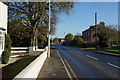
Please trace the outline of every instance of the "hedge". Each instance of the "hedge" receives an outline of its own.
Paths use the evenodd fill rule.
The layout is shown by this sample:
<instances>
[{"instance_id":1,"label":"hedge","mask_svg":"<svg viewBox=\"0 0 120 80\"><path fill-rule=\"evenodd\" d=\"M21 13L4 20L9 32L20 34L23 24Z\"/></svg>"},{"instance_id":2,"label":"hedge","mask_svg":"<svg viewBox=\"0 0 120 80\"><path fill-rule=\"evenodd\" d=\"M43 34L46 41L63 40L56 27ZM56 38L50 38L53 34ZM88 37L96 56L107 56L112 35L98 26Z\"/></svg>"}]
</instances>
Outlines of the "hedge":
<instances>
[{"instance_id":1,"label":"hedge","mask_svg":"<svg viewBox=\"0 0 120 80\"><path fill-rule=\"evenodd\" d=\"M7 50L6 50L2 52L2 64L7 64L9 62L10 52Z\"/></svg>"}]
</instances>

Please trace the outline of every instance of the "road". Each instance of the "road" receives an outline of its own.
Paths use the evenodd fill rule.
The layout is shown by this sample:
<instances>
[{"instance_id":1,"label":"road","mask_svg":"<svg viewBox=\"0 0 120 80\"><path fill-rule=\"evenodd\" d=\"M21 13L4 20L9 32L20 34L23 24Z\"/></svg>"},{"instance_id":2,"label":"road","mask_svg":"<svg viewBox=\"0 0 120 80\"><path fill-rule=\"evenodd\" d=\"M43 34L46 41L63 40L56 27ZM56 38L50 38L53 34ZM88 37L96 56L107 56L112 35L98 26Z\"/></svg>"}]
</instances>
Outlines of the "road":
<instances>
[{"instance_id":1,"label":"road","mask_svg":"<svg viewBox=\"0 0 120 80\"><path fill-rule=\"evenodd\" d=\"M120 74L120 58L116 56L114 56L102 54L95 52L94 52L90 50L82 49L68 46L54 45L53 44L54 48L55 46L61 56L70 66L77 78L118 78L120 77L119 72Z\"/></svg>"}]
</instances>

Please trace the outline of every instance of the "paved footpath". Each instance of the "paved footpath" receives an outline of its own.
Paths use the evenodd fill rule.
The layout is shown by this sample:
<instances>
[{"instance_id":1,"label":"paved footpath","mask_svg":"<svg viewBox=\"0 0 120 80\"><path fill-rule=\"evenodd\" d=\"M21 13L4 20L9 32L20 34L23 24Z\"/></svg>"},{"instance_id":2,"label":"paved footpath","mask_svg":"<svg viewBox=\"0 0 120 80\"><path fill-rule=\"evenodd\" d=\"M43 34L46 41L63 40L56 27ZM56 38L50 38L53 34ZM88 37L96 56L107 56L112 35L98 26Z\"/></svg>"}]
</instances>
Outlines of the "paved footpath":
<instances>
[{"instance_id":1,"label":"paved footpath","mask_svg":"<svg viewBox=\"0 0 120 80\"><path fill-rule=\"evenodd\" d=\"M44 65L43 66L38 76L38 79L36 80L41 80L42 78L42 80L50 78L49 79L51 78L52 80L57 78L61 79L65 78L63 79L69 79L68 75L62 62L61 59L58 54L56 50L57 49L51 49L51 58L47 58Z\"/></svg>"}]
</instances>

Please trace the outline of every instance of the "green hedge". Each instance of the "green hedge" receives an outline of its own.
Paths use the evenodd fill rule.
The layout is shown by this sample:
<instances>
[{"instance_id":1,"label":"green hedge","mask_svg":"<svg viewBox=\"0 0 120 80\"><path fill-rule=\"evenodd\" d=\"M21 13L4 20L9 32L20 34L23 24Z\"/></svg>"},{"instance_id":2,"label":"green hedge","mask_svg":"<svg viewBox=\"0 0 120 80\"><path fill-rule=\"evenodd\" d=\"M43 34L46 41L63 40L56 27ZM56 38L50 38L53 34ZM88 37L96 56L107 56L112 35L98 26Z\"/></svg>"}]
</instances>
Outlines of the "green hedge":
<instances>
[{"instance_id":1,"label":"green hedge","mask_svg":"<svg viewBox=\"0 0 120 80\"><path fill-rule=\"evenodd\" d=\"M95 47L95 43L89 42L90 41L85 41L83 45L81 46L85 48L90 47Z\"/></svg>"},{"instance_id":2,"label":"green hedge","mask_svg":"<svg viewBox=\"0 0 120 80\"><path fill-rule=\"evenodd\" d=\"M7 64L9 62L10 52L7 50L6 50L2 52L2 64Z\"/></svg>"},{"instance_id":3,"label":"green hedge","mask_svg":"<svg viewBox=\"0 0 120 80\"><path fill-rule=\"evenodd\" d=\"M34 60L37 58L35 57L25 57L27 58L23 58L17 61L6 66L2 68L2 80L11 80L19 73L27 66ZM28 78L27 80L29 80ZM18 78L18 80L19 80L19 79Z\"/></svg>"},{"instance_id":4,"label":"green hedge","mask_svg":"<svg viewBox=\"0 0 120 80\"><path fill-rule=\"evenodd\" d=\"M5 50L9 50L7 51L11 52L11 40L9 35L7 34L5 34Z\"/></svg>"},{"instance_id":5,"label":"green hedge","mask_svg":"<svg viewBox=\"0 0 120 80\"><path fill-rule=\"evenodd\" d=\"M7 34L5 34L5 46L4 51L3 51L1 56L2 58L2 62L3 64L7 64L9 62L9 58L11 55L11 43L10 36Z\"/></svg>"}]
</instances>

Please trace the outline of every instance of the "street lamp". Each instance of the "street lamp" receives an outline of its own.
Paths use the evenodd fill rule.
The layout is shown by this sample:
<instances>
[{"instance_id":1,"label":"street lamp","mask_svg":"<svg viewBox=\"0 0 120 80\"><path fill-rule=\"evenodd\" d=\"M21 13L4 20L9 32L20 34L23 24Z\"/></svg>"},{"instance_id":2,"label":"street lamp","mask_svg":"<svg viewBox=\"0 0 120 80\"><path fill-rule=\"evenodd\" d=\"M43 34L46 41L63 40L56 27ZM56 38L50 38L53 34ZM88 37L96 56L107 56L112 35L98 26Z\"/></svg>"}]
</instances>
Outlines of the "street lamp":
<instances>
[{"instance_id":1,"label":"street lamp","mask_svg":"<svg viewBox=\"0 0 120 80\"><path fill-rule=\"evenodd\" d=\"M47 55L49 59L50 57L50 26L51 22L50 24L51 13L50 2L50 0L49 1L49 21L48 34L48 55Z\"/></svg>"}]
</instances>

